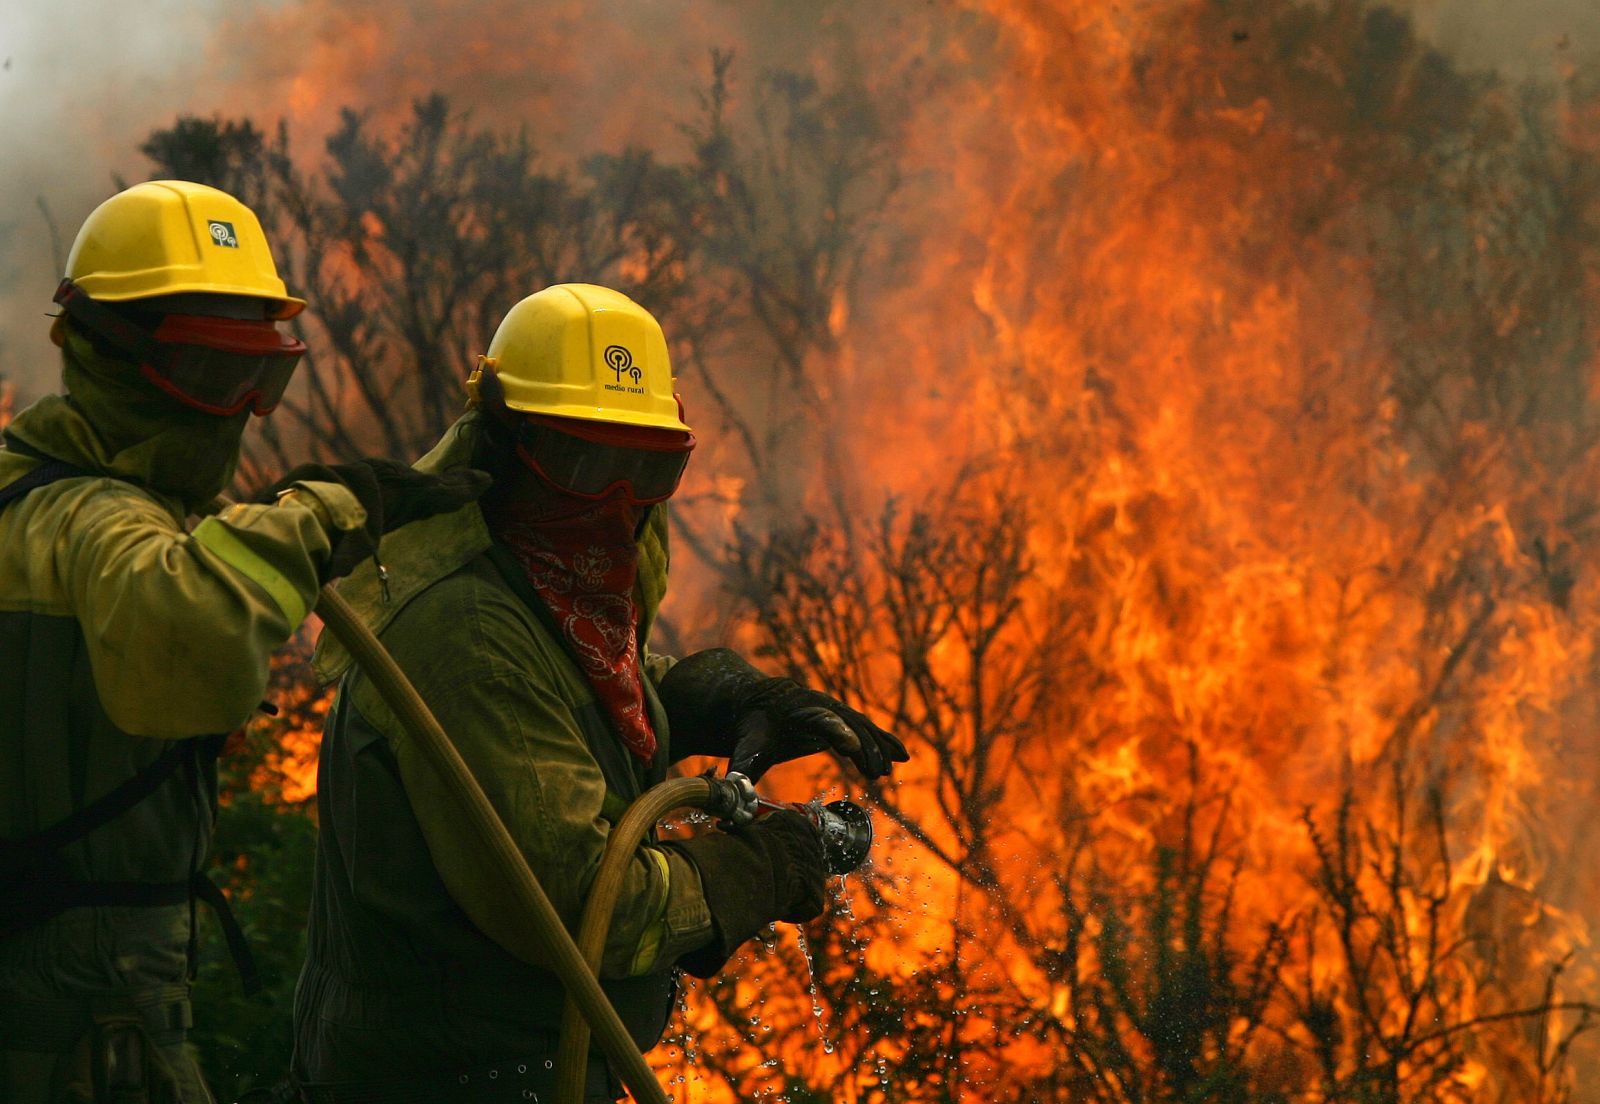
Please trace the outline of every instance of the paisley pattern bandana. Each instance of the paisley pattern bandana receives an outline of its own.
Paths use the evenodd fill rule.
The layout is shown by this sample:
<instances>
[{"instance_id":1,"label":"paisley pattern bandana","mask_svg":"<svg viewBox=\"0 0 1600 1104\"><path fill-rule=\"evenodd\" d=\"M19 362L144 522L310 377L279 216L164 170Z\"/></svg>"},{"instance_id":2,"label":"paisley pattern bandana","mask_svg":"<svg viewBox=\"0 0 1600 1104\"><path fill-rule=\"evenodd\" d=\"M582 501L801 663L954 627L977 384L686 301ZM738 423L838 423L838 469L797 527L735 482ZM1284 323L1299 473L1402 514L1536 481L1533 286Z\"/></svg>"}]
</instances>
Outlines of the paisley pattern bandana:
<instances>
[{"instance_id":1,"label":"paisley pattern bandana","mask_svg":"<svg viewBox=\"0 0 1600 1104\"><path fill-rule=\"evenodd\" d=\"M484 512L492 535L514 554L531 586L550 608L567 648L589 682L603 711L609 716L630 753L646 764L653 759L658 744L645 707L637 639L637 614L633 594L639 561L635 533L641 512L619 496L596 501L574 498L522 479L514 492L485 503Z\"/></svg>"}]
</instances>

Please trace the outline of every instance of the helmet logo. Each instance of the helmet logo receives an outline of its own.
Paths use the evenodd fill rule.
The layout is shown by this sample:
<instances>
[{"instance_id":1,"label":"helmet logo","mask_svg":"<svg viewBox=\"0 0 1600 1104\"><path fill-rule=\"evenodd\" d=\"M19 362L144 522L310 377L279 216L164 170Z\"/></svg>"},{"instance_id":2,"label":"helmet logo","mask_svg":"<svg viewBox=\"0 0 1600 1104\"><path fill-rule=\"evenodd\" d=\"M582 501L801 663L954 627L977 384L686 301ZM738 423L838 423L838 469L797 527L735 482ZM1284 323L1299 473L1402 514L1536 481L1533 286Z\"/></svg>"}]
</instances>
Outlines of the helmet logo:
<instances>
[{"instance_id":1,"label":"helmet logo","mask_svg":"<svg viewBox=\"0 0 1600 1104\"><path fill-rule=\"evenodd\" d=\"M642 377L642 370L634 363L631 351L620 345L609 345L604 351L603 355L606 362L616 374L616 382L620 384L624 375L628 375L634 384L638 384Z\"/></svg>"},{"instance_id":2,"label":"helmet logo","mask_svg":"<svg viewBox=\"0 0 1600 1104\"><path fill-rule=\"evenodd\" d=\"M210 235L212 240L216 245L229 248L238 248L238 240L232 223L218 220L209 220L208 225Z\"/></svg>"}]
</instances>

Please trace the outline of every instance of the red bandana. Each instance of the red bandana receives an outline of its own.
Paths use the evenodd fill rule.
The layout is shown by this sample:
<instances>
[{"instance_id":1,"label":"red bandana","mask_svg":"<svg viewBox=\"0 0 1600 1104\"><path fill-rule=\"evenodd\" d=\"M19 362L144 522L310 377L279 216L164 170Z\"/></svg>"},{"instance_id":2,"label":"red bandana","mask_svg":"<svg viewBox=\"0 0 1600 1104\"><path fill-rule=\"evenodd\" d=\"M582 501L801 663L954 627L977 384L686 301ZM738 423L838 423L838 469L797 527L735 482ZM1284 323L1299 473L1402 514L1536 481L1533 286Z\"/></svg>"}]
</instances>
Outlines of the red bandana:
<instances>
[{"instance_id":1,"label":"red bandana","mask_svg":"<svg viewBox=\"0 0 1600 1104\"><path fill-rule=\"evenodd\" d=\"M637 616L633 597L638 554L635 538L638 511L617 498L594 501L570 498L524 481L517 491L485 504L485 516L493 536L513 553L525 571L528 582L549 607L567 646L630 752L645 764L655 756L656 738L645 708L637 640Z\"/></svg>"}]
</instances>

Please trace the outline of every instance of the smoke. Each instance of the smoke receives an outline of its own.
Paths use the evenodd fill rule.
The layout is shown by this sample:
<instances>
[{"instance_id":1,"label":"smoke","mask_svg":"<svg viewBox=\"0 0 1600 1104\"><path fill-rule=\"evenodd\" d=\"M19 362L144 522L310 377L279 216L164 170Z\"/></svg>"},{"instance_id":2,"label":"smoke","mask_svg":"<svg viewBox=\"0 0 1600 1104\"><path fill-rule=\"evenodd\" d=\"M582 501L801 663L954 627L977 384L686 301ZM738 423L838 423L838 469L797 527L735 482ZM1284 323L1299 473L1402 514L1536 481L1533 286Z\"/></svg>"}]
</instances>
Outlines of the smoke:
<instances>
[{"instance_id":1,"label":"smoke","mask_svg":"<svg viewBox=\"0 0 1600 1104\"><path fill-rule=\"evenodd\" d=\"M114 173L138 177L141 166L136 148L145 133L183 111L204 111L219 86L213 52L222 11L255 10L259 0L156 0L133 7L115 0L59 0L51 4L0 4L0 119L4 128L4 158L0 170L0 373L16 381L24 400L56 385L59 360L46 335L50 296L59 277L58 264L84 215L114 190Z\"/></svg>"},{"instance_id":2,"label":"smoke","mask_svg":"<svg viewBox=\"0 0 1600 1104\"><path fill-rule=\"evenodd\" d=\"M267 128L286 119L297 159L309 165L344 107L354 107L384 120L402 117L413 99L440 91L480 122L527 128L542 148L571 157L634 145L670 154L682 144L679 124L691 115L708 77L710 49L735 49L748 72L797 60L827 35L829 4L732 3L666 4L637 0L596 4L557 0L406 0L287 0L166 0L141 6L136 19L116 0L65 0L55 5L6 5L0 12L0 97L7 155L0 167L0 373L17 383L23 402L54 387L59 367L43 321L63 255L84 215L115 190L114 175L142 180L148 169L136 148L152 130L182 114L248 116Z\"/></svg>"},{"instance_id":3,"label":"smoke","mask_svg":"<svg viewBox=\"0 0 1600 1104\"><path fill-rule=\"evenodd\" d=\"M1416 0L1411 7L1419 31L1464 68L1496 68L1512 79L1548 79L1554 72L1582 58L1592 58L1600 48L1600 8L1588 0L1520 0L1513 4L1497 0Z\"/></svg>"},{"instance_id":4,"label":"smoke","mask_svg":"<svg viewBox=\"0 0 1600 1104\"><path fill-rule=\"evenodd\" d=\"M149 132L183 114L247 115L266 126L285 118L297 155L312 154L347 105L397 119L415 98L438 90L482 121L527 128L545 148L573 156L639 144L671 156L681 140L677 125L693 112L711 48L735 48L745 72L822 57L847 11L842 5L708 0L688 5L636 0L583 3L576 0L155 0L132 9L113 0L63 0L51 5L12 4L0 7L0 117L5 127L5 157L0 169L0 373L16 382L24 401L54 387L58 367L42 321L63 253L83 216L114 189L113 176L142 179L145 166L136 148ZM1600 51L1600 9L1585 0L1414 0L1408 5L1422 31L1468 66L1494 66L1515 77L1552 77L1565 64ZM957 22L950 9L907 3L852 20Z\"/></svg>"}]
</instances>

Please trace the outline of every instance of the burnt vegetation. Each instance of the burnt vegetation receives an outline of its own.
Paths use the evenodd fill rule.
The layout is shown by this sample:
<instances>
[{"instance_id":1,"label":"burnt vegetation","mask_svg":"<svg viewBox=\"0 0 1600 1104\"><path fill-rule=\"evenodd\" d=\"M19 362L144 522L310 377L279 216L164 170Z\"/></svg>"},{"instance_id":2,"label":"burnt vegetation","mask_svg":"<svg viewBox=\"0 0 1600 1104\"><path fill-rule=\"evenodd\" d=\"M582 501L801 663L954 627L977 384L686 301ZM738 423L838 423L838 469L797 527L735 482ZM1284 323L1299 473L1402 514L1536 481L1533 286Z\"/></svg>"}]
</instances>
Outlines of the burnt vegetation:
<instances>
[{"instance_id":1,"label":"burnt vegetation","mask_svg":"<svg viewBox=\"0 0 1600 1104\"><path fill-rule=\"evenodd\" d=\"M1581 73L1560 94L1455 71L1388 9L1351 0L1316 5L1202 0L1177 5L1148 31L1129 88L1144 137L1174 142L1197 173L1267 152L1283 175L1238 181L1251 217L1236 228L1237 270L1284 288L1367 273L1372 311L1344 350L1318 351L1295 400L1252 412L1305 455L1301 514L1393 515L1389 547L1334 557L1301 597L1335 609L1327 638L1283 644L1310 659L1230 684L1226 704L1198 714L1187 705L1213 579L1231 567L1178 489L1140 486L1115 503L1100 490L1108 457L1146 468L1138 393L1121 380L1141 319L1115 307L1073 332L1089 368L1077 389L1035 374L1036 401L1001 447L957 457L916 494L870 500L852 475L867 449L827 416L855 385L837 366L847 343L884 355L850 320L870 313L870 289L913 279L899 214L907 183L896 150L909 107L851 79L790 71L739 79L732 56L716 54L682 157L638 148L567 164L525 131L481 124L433 97L392 127L350 110L313 166L294 160L287 132L246 120L184 118L143 145L153 171L226 187L262 213L291 285L313 305L296 323L312 351L280 414L262 423L241 480L261 484L295 459L421 454L461 409L465 375L505 309L533 289L565 279L612 283L662 316L720 477L692 483L676 506L680 562L719 581L717 608L663 628L664 651L714 643L731 626L758 644L758 662L869 709L907 739L915 759L896 786L866 786L884 836L875 865L843 886L829 920L746 953L722 978L694 986L668 1057L676 1085L742 1100L1429 1104L1474 1100L1556 1104L1574 1099L1574 1061L1594 1012L1570 978L1596 976L1543 900L1536 841L1505 855L1463 854L1488 768L1473 759L1532 619L1561 621L1600 536L1585 274L1594 267L1600 147L1572 130L1575 105L1597 102ZM226 1092L281 1073L309 869L310 811L274 783L286 734L314 731L323 703L292 656L274 675L291 710L256 725L233 769L219 857L268 968L268 1004L234 998L214 939L199 1015L207 1067ZM1382 672L1404 669L1367 740L1310 718L1339 712L1365 676L1355 638L1390 603L1402 610ZM1061 306L1046 291L1095 280L1040 247L1019 324ZM1274 826L1236 797L1277 773L1306 787L1300 810ZM1093 184L1087 170L1015 199L1047 221ZM1546 725L1558 753L1592 711L1559 701ZM1222 324L1189 346L1198 363L1224 362L1232 333ZM1122 642L1152 631L1164 641L1130 663ZM1310 527L1285 545L1301 553L1338 530ZM1223 287L1219 314L1242 307L1252 288ZM1304 749L1318 739L1321 773L1307 786ZM819 767L807 785L858 785ZM1594 841L1592 812L1571 838Z\"/></svg>"}]
</instances>

